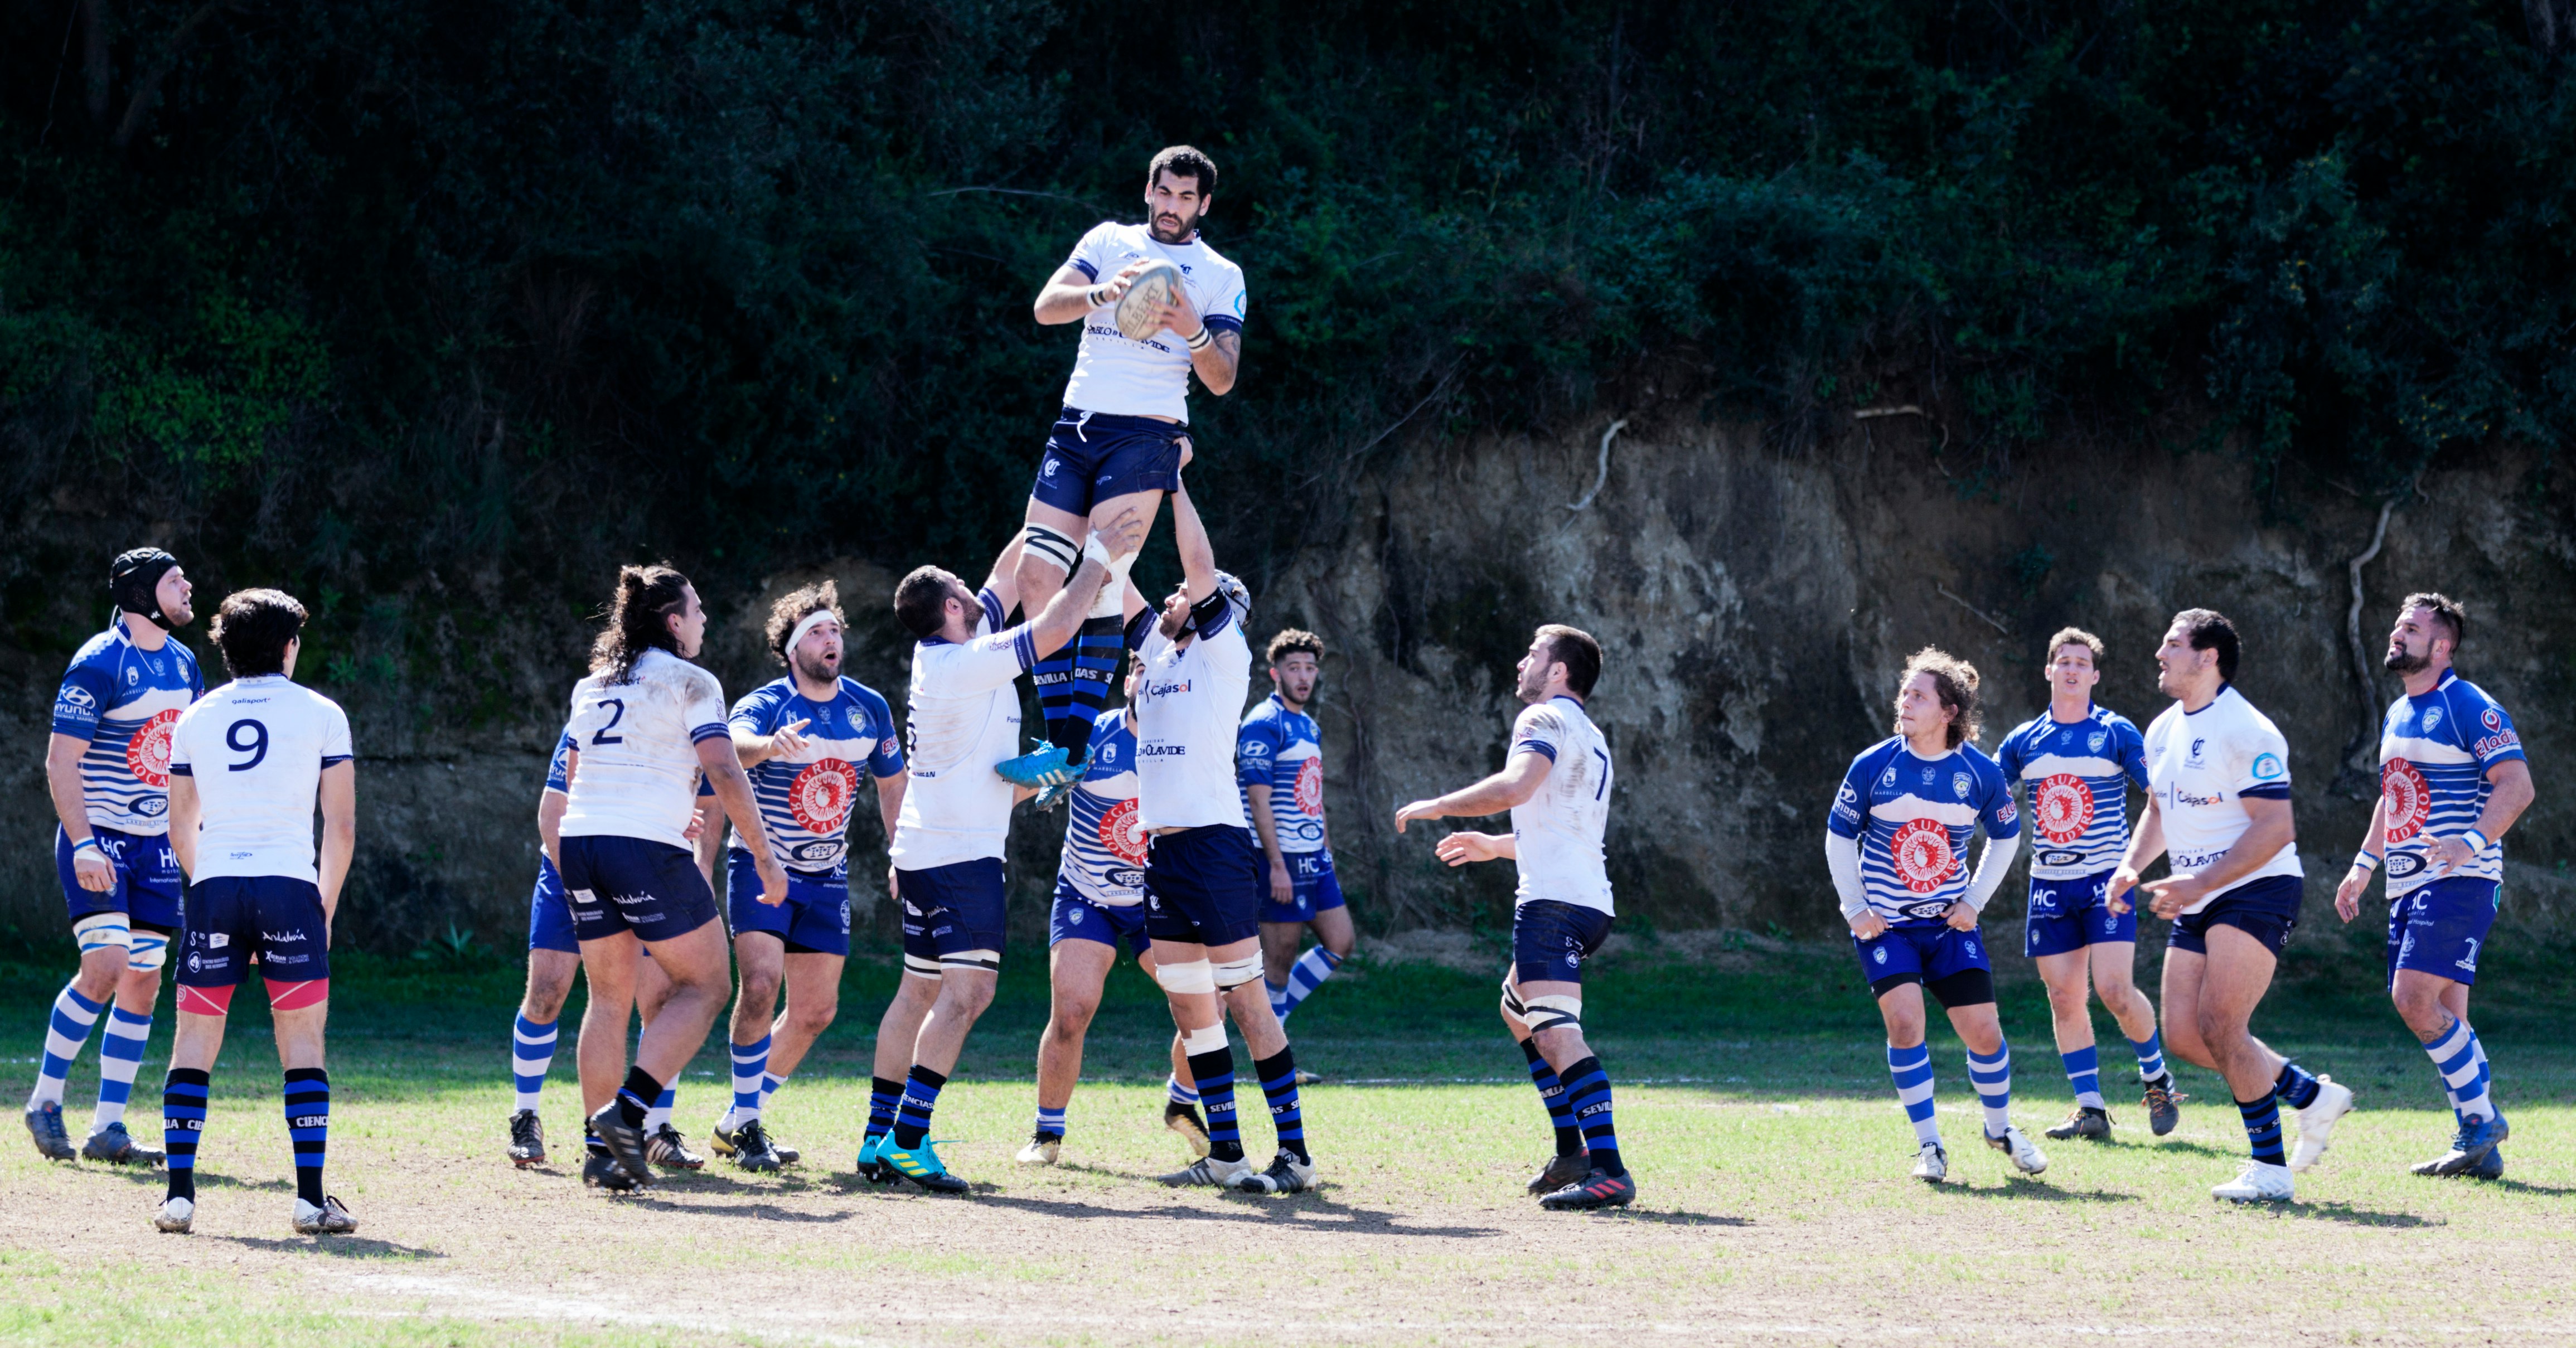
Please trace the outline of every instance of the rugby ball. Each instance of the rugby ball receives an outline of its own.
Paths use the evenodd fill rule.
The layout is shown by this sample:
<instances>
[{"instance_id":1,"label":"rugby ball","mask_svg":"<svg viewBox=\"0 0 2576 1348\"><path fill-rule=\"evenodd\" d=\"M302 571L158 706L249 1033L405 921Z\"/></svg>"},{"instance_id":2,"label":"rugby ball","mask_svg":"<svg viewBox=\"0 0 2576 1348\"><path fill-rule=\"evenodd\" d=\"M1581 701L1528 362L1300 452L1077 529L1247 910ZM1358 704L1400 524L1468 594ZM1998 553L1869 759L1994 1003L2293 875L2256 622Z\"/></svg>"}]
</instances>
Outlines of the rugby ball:
<instances>
[{"instance_id":1,"label":"rugby ball","mask_svg":"<svg viewBox=\"0 0 2576 1348\"><path fill-rule=\"evenodd\" d=\"M1182 274L1177 266L1168 262L1158 262L1137 275L1116 303L1115 322L1121 333L1131 340L1145 341L1162 329L1162 311L1182 294Z\"/></svg>"}]
</instances>

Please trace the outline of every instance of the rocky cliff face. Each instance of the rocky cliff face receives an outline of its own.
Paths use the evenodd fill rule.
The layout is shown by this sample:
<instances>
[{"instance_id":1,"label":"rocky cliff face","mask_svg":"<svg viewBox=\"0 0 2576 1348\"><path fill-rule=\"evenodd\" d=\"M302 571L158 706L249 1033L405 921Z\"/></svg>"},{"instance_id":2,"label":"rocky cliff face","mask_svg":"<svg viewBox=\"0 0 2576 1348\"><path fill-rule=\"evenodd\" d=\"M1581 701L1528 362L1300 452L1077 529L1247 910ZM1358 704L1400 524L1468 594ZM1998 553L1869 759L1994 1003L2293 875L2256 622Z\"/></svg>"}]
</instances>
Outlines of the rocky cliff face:
<instances>
[{"instance_id":1,"label":"rocky cliff face","mask_svg":"<svg viewBox=\"0 0 2576 1348\"><path fill-rule=\"evenodd\" d=\"M1462 784L1498 766L1511 713L1512 666L1540 621L1572 622L1602 639L1608 663L1592 707L1620 758L1609 850L1622 913L1634 925L1829 933L1833 917L1818 842L1829 797L1849 757L1885 734L1894 673L1916 647L1940 644L1985 672L1986 748L2044 704L2040 642L2066 623L2096 631L2111 648L2100 700L2143 724L2160 709L2149 653L2174 610L2201 604L2230 613L2248 639L2240 685L2287 733L2313 899L2327 892L2364 828L2373 779L2344 755L2395 688L2383 674L2365 699L2347 638L2351 559L2371 543L2379 511L2326 483L2276 498L2269 524L2244 465L2226 456L2145 449L2033 455L1973 491L1936 454L1938 434L1894 418L1803 453L1775 453L1746 428L1640 421L1615 440L1596 495L1598 427L1551 441L1523 439L1410 451L1362 475L1348 516L1286 561L1259 595L1252 628L1312 627L1332 644L1317 713L1326 735L1329 816L1345 885L1369 926L1483 925L1508 917L1509 867L1449 871L1431 858L1431 833L1393 834L1395 803ZM2475 623L2460 666L2518 717L2541 797L2510 841L2509 911L2538 926L2576 915L2576 803L2558 766L2576 746L2576 507L2533 459L2505 451L2447 462L2392 512L2381 551L2362 569L2361 639L2373 665L2399 596L2437 588L2467 602ZM362 853L345 929L349 940L402 949L457 924L509 949L523 925L547 726L521 725L445 740L360 720ZM0 919L46 944L60 931L40 762L53 670L14 660L16 729L0 792L16 822L0 866ZM893 574L861 562L768 577L759 595L728 606L708 658L734 693L775 674L757 638L768 597L822 573L837 576L854 623L852 673L901 702L907 647L885 610ZM1037 937L1061 822L1022 815L1014 835L1015 920ZM883 889L869 862L853 884L864 910ZM565 649L558 684L569 686L579 652ZM371 739L406 756L365 758Z\"/></svg>"}]
</instances>

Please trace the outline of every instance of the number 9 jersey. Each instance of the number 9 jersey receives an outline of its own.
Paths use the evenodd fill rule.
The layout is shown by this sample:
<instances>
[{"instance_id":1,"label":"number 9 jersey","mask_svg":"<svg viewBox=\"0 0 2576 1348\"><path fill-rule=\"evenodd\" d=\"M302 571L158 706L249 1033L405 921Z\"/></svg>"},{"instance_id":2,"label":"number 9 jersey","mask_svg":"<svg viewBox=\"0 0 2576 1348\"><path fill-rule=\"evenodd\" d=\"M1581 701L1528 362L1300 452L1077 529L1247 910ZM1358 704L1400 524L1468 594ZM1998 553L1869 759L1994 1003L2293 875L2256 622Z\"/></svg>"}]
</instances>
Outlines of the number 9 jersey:
<instances>
[{"instance_id":1,"label":"number 9 jersey","mask_svg":"<svg viewBox=\"0 0 2576 1348\"><path fill-rule=\"evenodd\" d=\"M192 779L201 808L192 884L217 877L284 877L317 884L314 820L321 771L353 757L347 715L336 703L278 674L238 679L211 691L181 714L171 730L170 774Z\"/></svg>"}]
</instances>

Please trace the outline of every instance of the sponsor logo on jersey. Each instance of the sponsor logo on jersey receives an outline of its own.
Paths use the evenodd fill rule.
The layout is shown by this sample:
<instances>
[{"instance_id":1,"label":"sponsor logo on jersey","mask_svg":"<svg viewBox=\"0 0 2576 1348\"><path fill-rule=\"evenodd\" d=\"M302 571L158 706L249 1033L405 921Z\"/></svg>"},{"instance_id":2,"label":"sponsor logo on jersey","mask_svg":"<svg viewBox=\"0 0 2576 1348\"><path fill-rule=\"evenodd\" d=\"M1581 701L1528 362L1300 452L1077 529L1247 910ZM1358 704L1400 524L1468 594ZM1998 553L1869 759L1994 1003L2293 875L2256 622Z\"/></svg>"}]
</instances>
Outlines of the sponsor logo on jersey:
<instances>
[{"instance_id":1,"label":"sponsor logo on jersey","mask_svg":"<svg viewBox=\"0 0 2576 1348\"><path fill-rule=\"evenodd\" d=\"M2519 746L2518 734L2510 729L2500 733L2479 738L2472 747L2472 752L2481 759Z\"/></svg>"},{"instance_id":2,"label":"sponsor logo on jersey","mask_svg":"<svg viewBox=\"0 0 2576 1348\"><path fill-rule=\"evenodd\" d=\"M2429 818L2431 790L2429 784L2417 767L2407 759L2397 758L2382 764L2380 784L2384 801L2384 835L2386 843L2395 844L2414 838Z\"/></svg>"},{"instance_id":3,"label":"sponsor logo on jersey","mask_svg":"<svg viewBox=\"0 0 2576 1348\"><path fill-rule=\"evenodd\" d=\"M1257 740L1246 740L1240 747L1240 752L1247 758L1267 757L1271 750L1267 743Z\"/></svg>"},{"instance_id":4,"label":"sponsor logo on jersey","mask_svg":"<svg viewBox=\"0 0 2576 1348\"><path fill-rule=\"evenodd\" d=\"M305 934L298 928L281 933L262 930L261 935L263 941L273 944L301 942L305 939Z\"/></svg>"},{"instance_id":5,"label":"sponsor logo on jersey","mask_svg":"<svg viewBox=\"0 0 2576 1348\"><path fill-rule=\"evenodd\" d=\"M2179 806L2214 806L2222 803L2223 797L2215 795L2205 797L2194 795L2177 787L2172 794L2173 802Z\"/></svg>"},{"instance_id":6,"label":"sponsor logo on jersey","mask_svg":"<svg viewBox=\"0 0 2576 1348\"><path fill-rule=\"evenodd\" d=\"M791 782L787 791L787 808L799 825L810 833L827 834L837 832L847 820L855 794L856 773L851 763L835 758L824 758L806 766Z\"/></svg>"},{"instance_id":7,"label":"sponsor logo on jersey","mask_svg":"<svg viewBox=\"0 0 2576 1348\"><path fill-rule=\"evenodd\" d=\"M1177 757L1186 755L1187 749L1186 745L1149 743L1139 746L1138 757Z\"/></svg>"},{"instance_id":8,"label":"sponsor logo on jersey","mask_svg":"<svg viewBox=\"0 0 2576 1348\"><path fill-rule=\"evenodd\" d=\"M97 705L95 697L85 689L76 685L65 685L60 690L56 704L58 709L67 709L77 712L93 711Z\"/></svg>"},{"instance_id":9,"label":"sponsor logo on jersey","mask_svg":"<svg viewBox=\"0 0 2576 1348\"><path fill-rule=\"evenodd\" d=\"M1857 804L1858 794L1847 780L1839 789L1837 798L1839 803L1846 805Z\"/></svg>"},{"instance_id":10,"label":"sponsor logo on jersey","mask_svg":"<svg viewBox=\"0 0 2576 1348\"><path fill-rule=\"evenodd\" d=\"M2484 710L2481 715L2481 724L2489 731L2499 730L2502 726L2502 717L2500 711L2491 707Z\"/></svg>"},{"instance_id":11,"label":"sponsor logo on jersey","mask_svg":"<svg viewBox=\"0 0 2576 1348\"><path fill-rule=\"evenodd\" d=\"M845 843L838 839L824 839L803 843L790 851L791 858L810 867L816 867L828 865L837 860L846 849Z\"/></svg>"},{"instance_id":12,"label":"sponsor logo on jersey","mask_svg":"<svg viewBox=\"0 0 2576 1348\"><path fill-rule=\"evenodd\" d=\"M1293 790L1293 796L1297 809L1310 817L1320 817L1323 812L1323 775L1320 758L1309 758L1300 763Z\"/></svg>"},{"instance_id":13,"label":"sponsor logo on jersey","mask_svg":"<svg viewBox=\"0 0 2576 1348\"><path fill-rule=\"evenodd\" d=\"M1904 905L1901 910L1904 917L1917 920L1934 920L1942 918L1947 912L1951 902L1944 900L1933 900Z\"/></svg>"},{"instance_id":14,"label":"sponsor logo on jersey","mask_svg":"<svg viewBox=\"0 0 2576 1348\"><path fill-rule=\"evenodd\" d=\"M218 949L226 947L229 942L229 934L221 932L206 933L206 946L211 949Z\"/></svg>"},{"instance_id":15,"label":"sponsor logo on jersey","mask_svg":"<svg viewBox=\"0 0 2576 1348\"><path fill-rule=\"evenodd\" d=\"M2032 792L2036 827L2050 841L2063 844L2076 841L2092 824L2095 813L2093 793L2083 779L2073 774L2061 773L2044 778Z\"/></svg>"},{"instance_id":16,"label":"sponsor logo on jersey","mask_svg":"<svg viewBox=\"0 0 2576 1348\"><path fill-rule=\"evenodd\" d=\"M165 710L155 715L137 731L127 745L125 756L129 771L145 785L166 789L169 781L173 728L181 713L177 710Z\"/></svg>"},{"instance_id":17,"label":"sponsor logo on jersey","mask_svg":"<svg viewBox=\"0 0 2576 1348\"><path fill-rule=\"evenodd\" d=\"M2049 850L2038 852L2039 864L2051 866L2063 866L2079 864L2084 858L2084 854L2076 851Z\"/></svg>"},{"instance_id":18,"label":"sponsor logo on jersey","mask_svg":"<svg viewBox=\"0 0 2576 1348\"><path fill-rule=\"evenodd\" d=\"M2195 738L2191 742L2187 755L2186 766L2192 768L2200 768L2205 766L2202 756L2206 738Z\"/></svg>"},{"instance_id":19,"label":"sponsor logo on jersey","mask_svg":"<svg viewBox=\"0 0 2576 1348\"><path fill-rule=\"evenodd\" d=\"M2257 755L2251 766L2251 774L2258 780L2270 780L2283 776L2284 766L2279 756L2266 752Z\"/></svg>"},{"instance_id":20,"label":"sponsor logo on jersey","mask_svg":"<svg viewBox=\"0 0 2576 1348\"><path fill-rule=\"evenodd\" d=\"M1139 815L1137 799L1132 797L1117 802L1104 813L1097 827L1097 838L1101 846L1117 858L1132 865L1142 865L1147 857L1147 843Z\"/></svg>"},{"instance_id":21,"label":"sponsor logo on jersey","mask_svg":"<svg viewBox=\"0 0 2576 1348\"><path fill-rule=\"evenodd\" d=\"M1891 865L1899 880L1913 893L1927 893L1939 887L1955 868L1956 862L1947 828L1936 819L1916 819L1898 828L1889 843Z\"/></svg>"},{"instance_id":22,"label":"sponsor logo on jersey","mask_svg":"<svg viewBox=\"0 0 2576 1348\"><path fill-rule=\"evenodd\" d=\"M1994 813L1997 827L2013 827L2017 820L2017 806L2008 796Z\"/></svg>"}]
</instances>

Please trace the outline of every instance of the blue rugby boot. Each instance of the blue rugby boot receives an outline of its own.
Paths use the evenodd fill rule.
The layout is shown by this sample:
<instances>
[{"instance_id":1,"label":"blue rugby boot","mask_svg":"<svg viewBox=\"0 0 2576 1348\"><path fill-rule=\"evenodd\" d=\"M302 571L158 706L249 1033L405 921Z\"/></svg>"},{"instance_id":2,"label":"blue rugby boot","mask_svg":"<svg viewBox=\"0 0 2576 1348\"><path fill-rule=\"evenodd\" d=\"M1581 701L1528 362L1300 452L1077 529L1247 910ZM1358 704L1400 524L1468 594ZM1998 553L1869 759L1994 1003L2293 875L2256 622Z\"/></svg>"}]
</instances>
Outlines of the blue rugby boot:
<instances>
[{"instance_id":1,"label":"blue rugby boot","mask_svg":"<svg viewBox=\"0 0 2576 1348\"><path fill-rule=\"evenodd\" d=\"M996 765L995 772L1017 787L1044 788L1059 786L1075 780L1083 770L1083 765L1072 761L1069 752L1060 745L1043 744L1034 750Z\"/></svg>"},{"instance_id":2,"label":"blue rugby boot","mask_svg":"<svg viewBox=\"0 0 2576 1348\"><path fill-rule=\"evenodd\" d=\"M2449 1152L2433 1160L2421 1163L2412 1168L2414 1174L2445 1177L2476 1173L2510 1134L2509 1126L2500 1113L2491 1119L2472 1116L2462 1120Z\"/></svg>"},{"instance_id":3,"label":"blue rugby boot","mask_svg":"<svg viewBox=\"0 0 2576 1348\"><path fill-rule=\"evenodd\" d=\"M890 1179L908 1182L929 1193L954 1195L967 1193L970 1189L968 1182L949 1173L935 1151L935 1141L925 1139L917 1148L904 1149L889 1143L878 1152L878 1166L890 1173Z\"/></svg>"}]
</instances>

